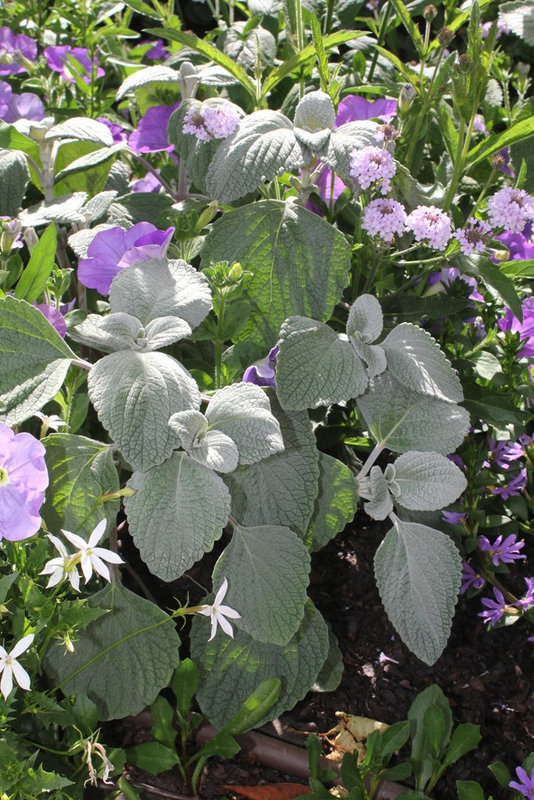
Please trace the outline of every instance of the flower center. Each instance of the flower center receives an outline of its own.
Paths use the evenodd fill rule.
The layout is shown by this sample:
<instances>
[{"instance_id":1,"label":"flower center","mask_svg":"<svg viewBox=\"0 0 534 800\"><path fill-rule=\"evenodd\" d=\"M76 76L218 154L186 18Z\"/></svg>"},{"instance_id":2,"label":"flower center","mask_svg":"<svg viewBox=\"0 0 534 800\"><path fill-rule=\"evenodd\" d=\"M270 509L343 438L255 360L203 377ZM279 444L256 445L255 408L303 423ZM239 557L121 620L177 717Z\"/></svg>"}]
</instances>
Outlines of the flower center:
<instances>
[{"instance_id":1,"label":"flower center","mask_svg":"<svg viewBox=\"0 0 534 800\"><path fill-rule=\"evenodd\" d=\"M5 486L3 485L8 485L10 482L8 473L6 469L0 467L0 487Z\"/></svg>"}]
</instances>

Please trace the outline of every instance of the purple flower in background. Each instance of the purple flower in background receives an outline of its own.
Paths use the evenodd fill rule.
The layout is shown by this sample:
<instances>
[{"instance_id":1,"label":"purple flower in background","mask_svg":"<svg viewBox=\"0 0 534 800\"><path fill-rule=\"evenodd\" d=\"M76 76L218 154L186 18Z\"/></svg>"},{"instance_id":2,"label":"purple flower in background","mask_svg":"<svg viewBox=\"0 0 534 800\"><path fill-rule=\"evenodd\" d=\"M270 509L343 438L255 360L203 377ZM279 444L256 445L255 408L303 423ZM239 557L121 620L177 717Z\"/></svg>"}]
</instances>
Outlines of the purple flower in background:
<instances>
[{"instance_id":1,"label":"purple flower in background","mask_svg":"<svg viewBox=\"0 0 534 800\"><path fill-rule=\"evenodd\" d=\"M390 189L390 181L396 171L396 166L392 155L386 149L373 146L367 146L351 153L350 160L350 176L364 189L370 188L379 190L384 196Z\"/></svg>"},{"instance_id":2,"label":"purple flower in background","mask_svg":"<svg viewBox=\"0 0 534 800\"><path fill-rule=\"evenodd\" d=\"M506 500L513 496L519 496L527 484L527 472L526 468L522 468L519 473L519 474L512 478L506 486L497 487L492 490L492 493L500 495L505 500Z\"/></svg>"},{"instance_id":3,"label":"purple flower in background","mask_svg":"<svg viewBox=\"0 0 534 800\"><path fill-rule=\"evenodd\" d=\"M182 132L186 134L191 134L201 141L210 141L214 139L225 139L231 135L236 131L240 121L240 117L234 107L228 103L222 104L211 106L206 106L202 109L192 108L185 114L183 122Z\"/></svg>"},{"instance_id":4,"label":"purple flower in background","mask_svg":"<svg viewBox=\"0 0 534 800\"><path fill-rule=\"evenodd\" d=\"M149 60L163 60L167 58L169 54L164 45L163 40L159 39L154 40L144 40L139 42L139 46L148 44L152 44L152 47L146 51L144 57Z\"/></svg>"},{"instance_id":5,"label":"purple flower in background","mask_svg":"<svg viewBox=\"0 0 534 800\"><path fill-rule=\"evenodd\" d=\"M17 74L28 71L27 67L23 65L24 60L35 63L37 55L37 43L29 37L23 34L19 34L15 35L8 27L0 27L0 75Z\"/></svg>"},{"instance_id":6,"label":"purple flower in background","mask_svg":"<svg viewBox=\"0 0 534 800\"><path fill-rule=\"evenodd\" d=\"M75 74L82 78L85 83L90 84L94 78L99 78L105 75L105 71L97 65L97 59L90 60L88 48L73 47L66 45L59 46L49 46L44 49L44 54L49 68L61 74L64 78L70 82L76 82ZM68 58L76 60L77 65L72 63Z\"/></svg>"},{"instance_id":7,"label":"purple flower in background","mask_svg":"<svg viewBox=\"0 0 534 800\"><path fill-rule=\"evenodd\" d=\"M407 227L414 233L416 240L426 242L430 246L438 250L445 249L450 238L452 232L450 219L446 213L434 206L424 206L420 205L407 216Z\"/></svg>"},{"instance_id":8,"label":"purple flower in background","mask_svg":"<svg viewBox=\"0 0 534 800\"><path fill-rule=\"evenodd\" d=\"M160 191L163 186L156 176L149 172L145 177L134 181L130 186L130 192L154 192L156 193Z\"/></svg>"},{"instance_id":9,"label":"purple flower in background","mask_svg":"<svg viewBox=\"0 0 534 800\"><path fill-rule=\"evenodd\" d=\"M495 238L503 243L509 252L507 260L527 260L534 259L534 243L530 243L531 231L530 222L525 228L522 233L513 233L506 231ZM492 260L496 263L497 260L493 257Z\"/></svg>"},{"instance_id":10,"label":"purple flower in background","mask_svg":"<svg viewBox=\"0 0 534 800\"><path fill-rule=\"evenodd\" d=\"M487 238L491 235L492 231L490 226L487 222L471 217L466 226L456 229L454 236L460 243L463 255L469 255L475 252L480 252L485 249Z\"/></svg>"},{"instance_id":11,"label":"purple flower in background","mask_svg":"<svg viewBox=\"0 0 534 800\"><path fill-rule=\"evenodd\" d=\"M362 228L370 234L379 236L388 243L392 242L395 234L401 235L405 231L406 221L406 212L404 206L397 201L390 198L372 200L365 208L362 219Z\"/></svg>"},{"instance_id":12,"label":"purple flower in background","mask_svg":"<svg viewBox=\"0 0 534 800\"><path fill-rule=\"evenodd\" d=\"M259 386L276 386L276 373L277 357L279 350L278 344L269 351L267 357L248 367L245 371L243 375L242 381L253 383Z\"/></svg>"},{"instance_id":13,"label":"purple flower in background","mask_svg":"<svg viewBox=\"0 0 534 800\"><path fill-rule=\"evenodd\" d=\"M530 357L534 356L534 295L525 299L522 304L523 322L521 322L515 317L510 309L506 309L506 315L498 320L498 326L502 332L510 331L514 333L519 333L521 341L523 345L519 353L519 357Z\"/></svg>"},{"instance_id":14,"label":"purple flower in background","mask_svg":"<svg viewBox=\"0 0 534 800\"><path fill-rule=\"evenodd\" d=\"M506 24L500 20L497 20L497 26L496 39L498 40L501 35L510 33L510 30ZM493 21L489 20L481 25L481 34L483 39L487 38L489 34Z\"/></svg>"},{"instance_id":15,"label":"purple flower in background","mask_svg":"<svg viewBox=\"0 0 534 800\"><path fill-rule=\"evenodd\" d=\"M460 590L461 594L465 593L469 588L480 589L485 585L485 579L474 570L468 562L462 562L462 574L461 578L462 582Z\"/></svg>"},{"instance_id":16,"label":"purple flower in background","mask_svg":"<svg viewBox=\"0 0 534 800\"><path fill-rule=\"evenodd\" d=\"M525 558L526 557L518 552L524 547L524 541L517 542L516 535L512 534L503 540L503 536L499 535L496 540L492 543L484 536L480 536L478 545L480 550L487 552L494 566L498 566L503 563L512 563L516 560Z\"/></svg>"},{"instance_id":17,"label":"purple flower in background","mask_svg":"<svg viewBox=\"0 0 534 800\"><path fill-rule=\"evenodd\" d=\"M134 152L139 153L169 151L174 150L174 145L170 144L167 137L167 128L170 117L174 110L179 107L180 103L178 102L171 106L163 105L150 107L139 121L137 130L130 134L128 141L129 146Z\"/></svg>"},{"instance_id":18,"label":"purple flower in background","mask_svg":"<svg viewBox=\"0 0 534 800\"><path fill-rule=\"evenodd\" d=\"M511 462L523 457L525 454L523 446L519 442L507 441L497 441L489 437L489 448L496 464L502 469L509 469L510 462Z\"/></svg>"},{"instance_id":19,"label":"purple flower in background","mask_svg":"<svg viewBox=\"0 0 534 800\"><path fill-rule=\"evenodd\" d=\"M445 267L439 271L428 276L427 282L429 286L433 286L439 283L444 288L450 287L455 281L459 280L466 284L472 289L469 298L483 303L484 299L478 290L476 278L461 273L459 269L455 267Z\"/></svg>"},{"instance_id":20,"label":"purple flower in background","mask_svg":"<svg viewBox=\"0 0 534 800\"><path fill-rule=\"evenodd\" d=\"M513 233L521 233L528 222L534 219L534 199L525 190L506 187L497 192L487 200L487 208L490 224L495 227L502 227Z\"/></svg>"},{"instance_id":21,"label":"purple flower in background","mask_svg":"<svg viewBox=\"0 0 534 800\"><path fill-rule=\"evenodd\" d=\"M534 606L534 578L524 578L527 585L527 593L514 604L524 611L530 610L529 609Z\"/></svg>"},{"instance_id":22,"label":"purple flower in background","mask_svg":"<svg viewBox=\"0 0 534 800\"><path fill-rule=\"evenodd\" d=\"M114 143L118 143L127 139L127 133L120 124L114 123L108 119L104 117L98 117L95 119L105 125L110 131L112 135Z\"/></svg>"},{"instance_id":23,"label":"purple flower in background","mask_svg":"<svg viewBox=\"0 0 534 800\"><path fill-rule=\"evenodd\" d=\"M10 85L4 81L0 81L0 118L9 123L12 123L20 119L39 121L45 117L45 113L43 104L39 97L33 93L25 92L19 95L12 92Z\"/></svg>"},{"instance_id":24,"label":"purple flower in background","mask_svg":"<svg viewBox=\"0 0 534 800\"><path fill-rule=\"evenodd\" d=\"M495 598L494 600L485 597L481 599L482 603L487 609L477 614L481 616L485 622L489 622L493 626L502 618L505 612L507 604L502 593L498 590L494 588L493 591Z\"/></svg>"},{"instance_id":25,"label":"purple flower in background","mask_svg":"<svg viewBox=\"0 0 534 800\"><path fill-rule=\"evenodd\" d=\"M521 767L516 767L516 775L519 781L510 781L508 785L510 788L514 789L522 794L527 798L533 799L534 795L534 769L530 771L530 776L525 769Z\"/></svg>"},{"instance_id":26,"label":"purple flower in background","mask_svg":"<svg viewBox=\"0 0 534 800\"><path fill-rule=\"evenodd\" d=\"M45 460L45 448L41 442L27 432L15 434L8 425L0 422L0 537L12 541L24 539L34 535L39 529L41 524L40 509L44 501L44 493L49 481Z\"/></svg>"},{"instance_id":27,"label":"purple flower in background","mask_svg":"<svg viewBox=\"0 0 534 800\"><path fill-rule=\"evenodd\" d=\"M512 177L515 177L515 172L509 167L510 157L510 151L509 147L505 147L494 154L492 161L492 166L497 170Z\"/></svg>"},{"instance_id":28,"label":"purple flower in background","mask_svg":"<svg viewBox=\"0 0 534 800\"><path fill-rule=\"evenodd\" d=\"M97 233L88 248L87 253L88 258L80 260L78 268L78 278L82 284L90 288L94 288L104 295L108 294L114 277L120 271L136 261L164 257L175 229L171 227L164 231L159 230L149 222L139 222L127 231L117 226Z\"/></svg>"},{"instance_id":29,"label":"purple flower in background","mask_svg":"<svg viewBox=\"0 0 534 800\"><path fill-rule=\"evenodd\" d=\"M358 95L348 95L339 103L335 122L334 129L339 127L344 124L350 122L367 120L375 118L379 118L386 122L396 115L397 105L396 99L389 99L381 98L374 101L370 101Z\"/></svg>"},{"instance_id":30,"label":"purple flower in background","mask_svg":"<svg viewBox=\"0 0 534 800\"><path fill-rule=\"evenodd\" d=\"M489 133L485 125L485 121L483 115L478 114L474 116L473 126L473 130L480 132L487 136Z\"/></svg>"},{"instance_id":31,"label":"purple flower in background","mask_svg":"<svg viewBox=\"0 0 534 800\"><path fill-rule=\"evenodd\" d=\"M40 310L50 323L56 330L62 338L65 338L67 330L67 326L64 318L61 312L55 306L44 303L42 304L33 303L34 306Z\"/></svg>"},{"instance_id":32,"label":"purple flower in background","mask_svg":"<svg viewBox=\"0 0 534 800\"><path fill-rule=\"evenodd\" d=\"M443 510L441 514L442 519L447 523L456 525L462 522L467 520L467 516L466 512L456 512L445 510Z\"/></svg>"}]
</instances>

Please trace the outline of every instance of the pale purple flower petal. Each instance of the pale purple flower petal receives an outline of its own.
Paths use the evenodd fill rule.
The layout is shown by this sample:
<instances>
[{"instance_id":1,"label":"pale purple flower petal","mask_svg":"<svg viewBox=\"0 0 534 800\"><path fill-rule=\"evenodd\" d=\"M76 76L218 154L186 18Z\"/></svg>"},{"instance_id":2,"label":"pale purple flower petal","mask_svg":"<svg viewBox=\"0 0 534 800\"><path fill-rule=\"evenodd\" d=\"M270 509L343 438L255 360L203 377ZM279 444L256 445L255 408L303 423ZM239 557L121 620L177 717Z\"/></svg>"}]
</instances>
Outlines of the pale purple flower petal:
<instances>
[{"instance_id":1,"label":"pale purple flower petal","mask_svg":"<svg viewBox=\"0 0 534 800\"><path fill-rule=\"evenodd\" d=\"M492 543L484 536L479 536L479 549L488 554L494 566L498 566L502 563L511 563L515 560L527 557L518 552L524 547L524 541L517 542L515 534L511 534L503 540L503 536L499 535L496 540Z\"/></svg>"},{"instance_id":2,"label":"pale purple flower petal","mask_svg":"<svg viewBox=\"0 0 534 800\"><path fill-rule=\"evenodd\" d=\"M484 621L490 623L491 626L495 625L504 615L507 604L503 594L498 590L494 588L493 591L495 600L485 597L481 598L481 602L487 609L478 613L478 616L482 617Z\"/></svg>"},{"instance_id":3,"label":"pale purple flower petal","mask_svg":"<svg viewBox=\"0 0 534 800\"><path fill-rule=\"evenodd\" d=\"M339 103L335 123L335 128L349 122L379 118L388 121L396 114L396 100L390 100L383 98L378 99L374 101L370 101L358 95L348 95Z\"/></svg>"},{"instance_id":4,"label":"pale purple flower petal","mask_svg":"<svg viewBox=\"0 0 534 800\"><path fill-rule=\"evenodd\" d=\"M510 788L514 789L524 795L525 797L530 799L534 797L534 769L530 771L530 776L525 769L521 767L517 767L515 771L518 781L510 781L508 785Z\"/></svg>"},{"instance_id":5,"label":"pale purple flower petal","mask_svg":"<svg viewBox=\"0 0 534 800\"><path fill-rule=\"evenodd\" d=\"M390 188L390 181L396 171L396 166L392 155L386 149L373 146L367 146L351 152L350 161L350 177L363 189L377 190L386 195Z\"/></svg>"},{"instance_id":6,"label":"pale purple flower petal","mask_svg":"<svg viewBox=\"0 0 534 800\"><path fill-rule=\"evenodd\" d=\"M56 330L62 338L65 338L67 330L67 326L64 318L59 309L52 305L44 303L39 304L35 303L33 305L40 310L50 323Z\"/></svg>"},{"instance_id":7,"label":"pale purple flower petal","mask_svg":"<svg viewBox=\"0 0 534 800\"><path fill-rule=\"evenodd\" d=\"M26 66L23 63L23 59L33 63L37 57L37 43L29 37L23 34L19 34L15 35L8 27L0 27L0 75L17 74L28 71Z\"/></svg>"},{"instance_id":8,"label":"pale purple flower petal","mask_svg":"<svg viewBox=\"0 0 534 800\"><path fill-rule=\"evenodd\" d=\"M154 106L148 109L145 114L139 121L137 130L130 134L128 141L129 146L134 152L139 153L170 151L174 150L174 145L170 144L167 137L167 128L170 117L175 109L179 107L180 103L178 102L170 106L164 105Z\"/></svg>"},{"instance_id":9,"label":"pale purple flower petal","mask_svg":"<svg viewBox=\"0 0 534 800\"><path fill-rule=\"evenodd\" d=\"M485 579L474 570L468 562L462 562L462 575L461 577L462 581L460 591L461 594L465 593L470 587L477 589L482 588L485 584Z\"/></svg>"},{"instance_id":10,"label":"pale purple flower petal","mask_svg":"<svg viewBox=\"0 0 534 800\"><path fill-rule=\"evenodd\" d=\"M513 233L521 233L527 222L534 220L534 198L524 190L506 187L497 192L488 199L487 210L490 224L495 227L502 227Z\"/></svg>"},{"instance_id":11,"label":"pale purple flower petal","mask_svg":"<svg viewBox=\"0 0 534 800\"><path fill-rule=\"evenodd\" d=\"M460 243L463 255L470 255L476 252L481 252L485 249L487 240L492 235L492 230L489 224L482 220L471 217L466 226L456 229L454 236Z\"/></svg>"},{"instance_id":12,"label":"pale purple flower petal","mask_svg":"<svg viewBox=\"0 0 534 800\"><path fill-rule=\"evenodd\" d=\"M507 309L505 317L498 319L498 325L503 332L510 331L514 333L519 333L523 345L519 353L520 357L534 357L534 296L530 296L523 301L522 305L523 321L521 322L514 316L510 309Z\"/></svg>"},{"instance_id":13,"label":"pale purple flower petal","mask_svg":"<svg viewBox=\"0 0 534 800\"><path fill-rule=\"evenodd\" d=\"M365 208L362 219L362 228L372 235L380 236L383 240L389 244L393 241L395 235L400 235L406 230L406 212L404 206L398 201L388 198L372 200Z\"/></svg>"},{"instance_id":14,"label":"pale purple flower petal","mask_svg":"<svg viewBox=\"0 0 534 800\"><path fill-rule=\"evenodd\" d=\"M505 500L510 499L508 497L519 496L526 487L527 483L527 472L526 468L522 468L518 474L509 481L507 485L493 488L492 493L500 495Z\"/></svg>"},{"instance_id":15,"label":"pale purple flower petal","mask_svg":"<svg viewBox=\"0 0 534 800\"><path fill-rule=\"evenodd\" d=\"M248 367L245 371L242 378L242 382L249 382L261 386L276 386L276 373L277 357L279 350L278 344L269 351L267 357Z\"/></svg>"},{"instance_id":16,"label":"pale purple flower petal","mask_svg":"<svg viewBox=\"0 0 534 800\"><path fill-rule=\"evenodd\" d=\"M105 71L101 67L97 66L97 61L96 56L91 62L88 49L66 45L61 45L57 46L49 46L44 49L44 55L50 69L61 74L64 78L70 82L76 82L75 74L82 78L85 83L90 84L93 78L99 78L105 75ZM69 57L77 62L78 67L70 61Z\"/></svg>"},{"instance_id":17,"label":"pale purple flower petal","mask_svg":"<svg viewBox=\"0 0 534 800\"><path fill-rule=\"evenodd\" d=\"M525 577L525 581L527 585L527 589L526 594L517 601L515 605L520 608L524 611L528 610L534 606L534 578L529 578Z\"/></svg>"},{"instance_id":18,"label":"pale purple flower petal","mask_svg":"<svg viewBox=\"0 0 534 800\"><path fill-rule=\"evenodd\" d=\"M41 526L40 508L44 501L44 491L48 485L48 474L44 457L45 449L41 442L28 433L14 434L10 427L0 421L0 537L12 541L28 538L37 532Z\"/></svg>"},{"instance_id":19,"label":"pale purple flower petal","mask_svg":"<svg viewBox=\"0 0 534 800\"><path fill-rule=\"evenodd\" d=\"M451 225L451 221L447 214L433 205L427 206L420 205L407 216L407 226L414 234L417 242L421 241L438 250L445 250L452 233Z\"/></svg>"}]
</instances>

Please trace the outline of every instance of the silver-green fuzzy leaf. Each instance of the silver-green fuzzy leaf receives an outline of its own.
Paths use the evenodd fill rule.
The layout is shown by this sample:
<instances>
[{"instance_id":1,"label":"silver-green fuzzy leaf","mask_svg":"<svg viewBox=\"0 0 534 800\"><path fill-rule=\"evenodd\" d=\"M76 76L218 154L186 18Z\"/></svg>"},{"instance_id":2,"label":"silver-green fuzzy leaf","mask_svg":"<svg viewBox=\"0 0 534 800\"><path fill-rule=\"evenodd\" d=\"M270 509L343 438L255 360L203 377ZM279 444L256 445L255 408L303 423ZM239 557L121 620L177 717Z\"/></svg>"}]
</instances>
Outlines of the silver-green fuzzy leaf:
<instances>
[{"instance_id":1,"label":"silver-green fuzzy leaf","mask_svg":"<svg viewBox=\"0 0 534 800\"><path fill-rule=\"evenodd\" d=\"M137 71L130 75L123 81L116 94L116 100L119 100L127 94L134 92L135 90L152 83L168 83L178 85L178 75L177 71L169 67L162 65L149 66Z\"/></svg>"},{"instance_id":2,"label":"silver-green fuzzy leaf","mask_svg":"<svg viewBox=\"0 0 534 800\"><path fill-rule=\"evenodd\" d=\"M450 631L452 618L461 580L461 557L455 545L447 535L425 525L397 520L395 525L386 535L375 555L375 574L382 601L388 616L408 648L424 662L431 665L438 659L446 644Z\"/></svg>"},{"instance_id":3,"label":"silver-green fuzzy leaf","mask_svg":"<svg viewBox=\"0 0 534 800\"><path fill-rule=\"evenodd\" d=\"M208 419L201 412L194 410L187 410L181 412L177 412L170 417L168 424L177 437L184 450L196 461L218 472L232 472L238 467L239 453L236 444L230 437L218 430L208 430Z\"/></svg>"},{"instance_id":4,"label":"silver-green fuzzy leaf","mask_svg":"<svg viewBox=\"0 0 534 800\"><path fill-rule=\"evenodd\" d=\"M168 426L167 421L173 412L200 406L200 393L196 383L188 371L177 361L166 353L122 351L105 356L94 365L88 376L88 393L101 422L108 431L126 459L135 469L146 470L160 463L170 456L175 445L174 435Z\"/></svg>"},{"instance_id":5,"label":"silver-green fuzzy leaf","mask_svg":"<svg viewBox=\"0 0 534 800\"><path fill-rule=\"evenodd\" d=\"M249 528L238 526L234 529L232 540L218 560L213 575L214 586L227 577L230 586L223 602L239 611L241 619L235 621L235 627L244 631L258 641L280 645L286 645L298 629L303 617L309 578L310 558L307 548L295 533L286 527L269 525Z\"/></svg>"},{"instance_id":6,"label":"silver-green fuzzy leaf","mask_svg":"<svg viewBox=\"0 0 534 800\"><path fill-rule=\"evenodd\" d=\"M301 147L296 140L290 120L278 111L262 110L251 113L242 121L236 133L222 143L210 164L206 178L206 183L209 195L223 203L232 202L255 190L264 182L273 180L276 176L303 166L304 160Z\"/></svg>"},{"instance_id":7,"label":"silver-green fuzzy leaf","mask_svg":"<svg viewBox=\"0 0 534 800\"><path fill-rule=\"evenodd\" d=\"M51 127L44 136L45 140L62 139L67 139L91 141L106 147L111 147L114 143L113 137L108 127L104 124L93 119L85 117L73 117Z\"/></svg>"},{"instance_id":8,"label":"silver-green fuzzy leaf","mask_svg":"<svg viewBox=\"0 0 534 800\"><path fill-rule=\"evenodd\" d=\"M400 490L397 500L399 504L410 510L437 510L445 507L456 501L467 486L466 478L457 465L444 456L433 452L407 452L394 461L395 481Z\"/></svg>"},{"instance_id":9,"label":"silver-green fuzzy leaf","mask_svg":"<svg viewBox=\"0 0 534 800\"><path fill-rule=\"evenodd\" d=\"M211 550L215 541L221 536L230 512L230 495L222 479L210 469L196 462L183 452L174 452L168 460L147 472L135 472L127 485L135 490L134 496L125 498L125 508L131 533L144 561L152 573L166 581L171 581L179 577L207 552Z\"/></svg>"},{"instance_id":10,"label":"silver-green fuzzy leaf","mask_svg":"<svg viewBox=\"0 0 534 800\"><path fill-rule=\"evenodd\" d=\"M0 182L2 189L0 196L0 216L15 217L19 212L30 176L26 158L22 152L15 150L0 150Z\"/></svg>"},{"instance_id":11,"label":"silver-green fuzzy leaf","mask_svg":"<svg viewBox=\"0 0 534 800\"><path fill-rule=\"evenodd\" d=\"M534 46L534 3L530 0L515 0L515 2L508 2L500 3L499 8L499 22L505 25L515 34L524 40L529 46Z\"/></svg>"},{"instance_id":12,"label":"silver-green fuzzy leaf","mask_svg":"<svg viewBox=\"0 0 534 800\"><path fill-rule=\"evenodd\" d=\"M54 222L69 225L73 223L85 223L85 217L81 212L83 206L87 198L86 192L75 192L69 195L64 195L56 199L39 203L23 210L19 215L19 219L23 227L31 226L36 227Z\"/></svg>"},{"instance_id":13,"label":"silver-green fuzzy leaf","mask_svg":"<svg viewBox=\"0 0 534 800\"><path fill-rule=\"evenodd\" d=\"M209 621L204 617L196 615L193 621L191 635L191 657L201 670L201 678L197 698L201 708L217 728L223 727L262 680L276 676L282 680L282 690L277 701L264 718L256 723L258 727L294 706L307 692L316 679L328 655L329 650L328 631L325 621L310 601L307 602L304 618L297 632L287 644L282 646L256 641L242 630L236 629L233 640L218 631L212 642L207 642L209 635Z\"/></svg>"},{"instance_id":14,"label":"silver-green fuzzy leaf","mask_svg":"<svg viewBox=\"0 0 534 800\"><path fill-rule=\"evenodd\" d=\"M10 425L19 424L41 409L61 388L71 361L77 357L41 312L25 301L6 296L0 300L0 315L2 323L0 330L0 419Z\"/></svg>"},{"instance_id":15,"label":"silver-green fuzzy leaf","mask_svg":"<svg viewBox=\"0 0 534 800\"><path fill-rule=\"evenodd\" d=\"M306 536L306 543L311 551L317 550L324 546L351 522L357 510L358 498L355 477L349 468L339 460L319 451L319 465L320 471L318 492L315 502L313 515Z\"/></svg>"},{"instance_id":16,"label":"silver-green fuzzy leaf","mask_svg":"<svg viewBox=\"0 0 534 800\"><path fill-rule=\"evenodd\" d=\"M211 398L206 414L210 429L216 429L224 433L234 441L238 448L240 464L251 464L284 450L284 445L279 423L272 413L269 400L262 388L250 383L237 383L218 390Z\"/></svg>"},{"instance_id":17,"label":"silver-green fuzzy leaf","mask_svg":"<svg viewBox=\"0 0 534 800\"><path fill-rule=\"evenodd\" d=\"M386 354L388 368L403 385L414 391L444 400L459 402L464 398L460 380L434 338L421 327L406 322L398 325L388 334L381 344Z\"/></svg>"},{"instance_id":18,"label":"silver-green fuzzy leaf","mask_svg":"<svg viewBox=\"0 0 534 800\"><path fill-rule=\"evenodd\" d=\"M368 381L365 368L350 342L336 334L329 326L305 317L295 316L288 319L282 326L280 333L280 346L276 373L278 397L282 406L290 410L310 408L339 402L359 396L365 391Z\"/></svg>"},{"instance_id":19,"label":"silver-green fuzzy leaf","mask_svg":"<svg viewBox=\"0 0 534 800\"><path fill-rule=\"evenodd\" d=\"M87 538L104 516L112 526L116 523L116 517L119 510L119 499L103 499L105 495L116 492L120 489L118 474L113 462L112 447L82 436L64 433L59 433L46 436L46 462L50 479L50 484L41 513L47 524L49 530L56 531L62 528Z\"/></svg>"},{"instance_id":20,"label":"silver-green fuzzy leaf","mask_svg":"<svg viewBox=\"0 0 534 800\"><path fill-rule=\"evenodd\" d=\"M60 685L66 695L84 694L97 705L99 720L109 720L137 714L154 700L162 688L168 685L172 674L179 662L180 640L170 617L152 603L114 582L90 598L88 602L91 607L106 609L107 613L90 623L78 640L73 652L66 652L62 645L52 641L45 658L44 666L52 684Z\"/></svg>"},{"instance_id":21,"label":"silver-green fuzzy leaf","mask_svg":"<svg viewBox=\"0 0 534 800\"><path fill-rule=\"evenodd\" d=\"M379 445L401 453L410 450L432 450L445 455L454 451L461 444L469 426L469 414L465 409L455 404L421 394L407 388L387 371L373 380L365 395L356 400L374 437Z\"/></svg>"},{"instance_id":22,"label":"silver-green fuzzy leaf","mask_svg":"<svg viewBox=\"0 0 534 800\"><path fill-rule=\"evenodd\" d=\"M370 495L370 500L364 503L364 510L370 517L376 520L384 520L393 510L393 503L386 479L381 469L377 466L372 466L369 477Z\"/></svg>"},{"instance_id":23,"label":"silver-green fuzzy leaf","mask_svg":"<svg viewBox=\"0 0 534 800\"><path fill-rule=\"evenodd\" d=\"M295 111L294 122L295 126L311 132L317 131L325 129L333 130L335 122L336 113L331 99L328 94L322 91L313 91L304 95L299 102Z\"/></svg>"},{"instance_id":24,"label":"silver-green fuzzy leaf","mask_svg":"<svg viewBox=\"0 0 534 800\"><path fill-rule=\"evenodd\" d=\"M373 295L367 294L363 294L356 299L350 308L346 328L346 332L349 337L357 335L361 342L369 344L377 340L382 332L383 326L383 313L379 302Z\"/></svg>"}]
</instances>

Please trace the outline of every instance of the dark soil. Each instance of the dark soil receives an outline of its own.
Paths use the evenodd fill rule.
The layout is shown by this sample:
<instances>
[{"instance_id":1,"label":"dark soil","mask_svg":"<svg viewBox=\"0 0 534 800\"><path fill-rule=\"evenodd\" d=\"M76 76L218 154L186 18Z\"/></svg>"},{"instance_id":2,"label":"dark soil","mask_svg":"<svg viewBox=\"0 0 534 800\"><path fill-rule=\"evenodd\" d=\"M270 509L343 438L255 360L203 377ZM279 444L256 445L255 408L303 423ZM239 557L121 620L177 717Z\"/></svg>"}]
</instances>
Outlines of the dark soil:
<instances>
[{"instance_id":1,"label":"dark soil","mask_svg":"<svg viewBox=\"0 0 534 800\"><path fill-rule=\"evenodd\" d=\"M410 705L419 692L436 682L450 701L455 723L468 722L480 725L482 740L477 750L465 756L445 773L433 793L434 800L456 800L455 780L479 781L487 797L491 794L494 800L510 800L510 790L501 789L488 767L494 761L503 761L515 777L515 768L534 749L533 644L528 642L525 622L488 632L477 614L481 607L479 598L461 599L457 609L449 642L440 659L430 668L410 653L398 637L383 610L373 576L373 557L385 530L378 525L360 525L358 516L355 522L313 558L310 595L331 625L338 639L345 665L343 680L335 692L311 693L280 720L280 724L266 726L264 732L304 743L306 732L325 733L337 723L335 711L364 716L389 723L405 719ZM257 786L264 783L306 781L263 766L241 754L233 760L211 759L203 779L200 796L205 800L233 796L224 786L229 784ZM145 800L176 797L184 792L177 775L166 773L153 777L132 769L131 778L135 783L153 786L158 794L144 791ZM139 720L119 722L103 730L113 745L129 745L148 737ZM166 585L170 595L179 596L175 586ZM286 733L292 728L303 733L300 737ZM518 592L522 591L522 578L518 578ZM193 586L190 582L184 591L190 591ZM197 600L191 590L191 601ZM325 741L325 754L330 749Z\"/></svg>"}]
</instances>

